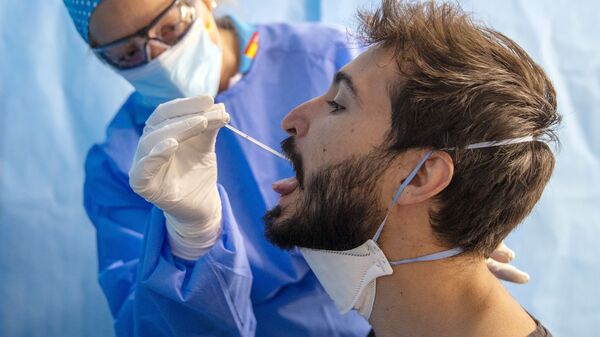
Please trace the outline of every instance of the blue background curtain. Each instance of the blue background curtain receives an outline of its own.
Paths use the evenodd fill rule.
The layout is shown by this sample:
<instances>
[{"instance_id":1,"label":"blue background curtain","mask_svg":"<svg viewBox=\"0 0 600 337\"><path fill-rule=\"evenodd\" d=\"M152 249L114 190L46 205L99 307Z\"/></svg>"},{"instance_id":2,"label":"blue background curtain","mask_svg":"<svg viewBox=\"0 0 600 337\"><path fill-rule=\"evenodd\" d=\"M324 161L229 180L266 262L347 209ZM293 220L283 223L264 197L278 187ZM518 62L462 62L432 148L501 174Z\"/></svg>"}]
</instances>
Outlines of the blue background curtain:
<instances>
[{"instance_id":1,"label":"blue background curtain","mask_svg":"<svg viewBox=\"0 0 600 337\"><path fill-rule=\"evenodd\" d=\"M102 141L107 124L132 88L97 60L77 34L60 0L1 0L0 5L0 336L109 336L113 334L109 312L96 280L95 233L82 208L83 163L85 154L92 143ZM531 215L509 238L508 243L517 253L516 265L531 273L531 282L523 286L507 285L511 292L532 313L542 320L558 336L597 336L597 324L600 320L599 254L600 220L600 42L598 38L600 3L592 1L495 0L491 1L461 1L463 8L476 13L477 17L516 40L540 63L554 81L564 119L560 134L562 144L555 173L540 202ZM353 26L355 8L376 5L377 1L355 0L241 0L222 2L220 13L236 13L242 19L255 22L278 21L319 21Z\"/></svg>"}]
</instances>

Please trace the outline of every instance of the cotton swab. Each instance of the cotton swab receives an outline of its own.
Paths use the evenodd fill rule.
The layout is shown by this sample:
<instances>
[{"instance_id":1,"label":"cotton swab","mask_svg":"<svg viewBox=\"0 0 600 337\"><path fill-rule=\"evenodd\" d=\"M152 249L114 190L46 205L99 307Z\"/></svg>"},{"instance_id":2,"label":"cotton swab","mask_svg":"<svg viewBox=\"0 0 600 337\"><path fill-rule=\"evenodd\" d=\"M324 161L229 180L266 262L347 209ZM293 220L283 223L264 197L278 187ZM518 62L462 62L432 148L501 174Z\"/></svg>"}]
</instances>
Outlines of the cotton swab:
<instances>
[{"instance_id":1,"label":"cotton swab","mask_svg":"<svg viewBox=\"0 0 600 337\"><path fill-rule=\"evenodd\" d=\"M227 124L224 126L236 134L249 141L276 156L287 161L289 161L286 157L277 151L273 149L259 141L251 137L245 133L237 129L229 124Z\"/></svg>"}]
</instances>

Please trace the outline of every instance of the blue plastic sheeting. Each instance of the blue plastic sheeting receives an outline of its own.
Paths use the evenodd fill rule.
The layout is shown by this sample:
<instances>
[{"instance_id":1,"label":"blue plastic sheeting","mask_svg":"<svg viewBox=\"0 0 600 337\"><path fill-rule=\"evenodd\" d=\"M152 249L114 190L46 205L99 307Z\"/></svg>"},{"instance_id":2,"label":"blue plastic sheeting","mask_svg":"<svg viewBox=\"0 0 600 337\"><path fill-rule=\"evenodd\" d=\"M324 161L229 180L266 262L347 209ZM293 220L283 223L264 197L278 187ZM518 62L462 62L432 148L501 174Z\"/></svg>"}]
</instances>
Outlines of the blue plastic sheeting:
<instances>
[{"instance_id":1,"label":"blue plastic sheeting","mask_svg":"<svg viewBox=\"0 0 600 337\"><path fill-rule=\"evenodd\" d=\"M130 86L101 64L86 48L69 19L61 1L3 0L0 4L0 164L0 336L109 336L113 334L108 309L96 281L95 239L94 231L82 209L83 159L92 143L102 140L107 123L129 92ZM516 265L530 272L533 280L526 286L508 285L509 289L528 310L542 320L558 336L594 336L595 323L600 322L600 287L593 285L600 277L599 250L600 222L600 45L598 41L600 3L591 1L472 1L462 1L464 8L474 11L479 18L516 40L542 65L555 83L564 120L560 133L562 145L555 174L540 203L521 227L510 236L509 243L518 253ZM235 12L243 19L258 22L273 20L301 21L305 20L353 24L352 16L357 6L370 6L371 1L301 0L229 0L222 7L221 12Z\"/></svg>"}]
</instances>

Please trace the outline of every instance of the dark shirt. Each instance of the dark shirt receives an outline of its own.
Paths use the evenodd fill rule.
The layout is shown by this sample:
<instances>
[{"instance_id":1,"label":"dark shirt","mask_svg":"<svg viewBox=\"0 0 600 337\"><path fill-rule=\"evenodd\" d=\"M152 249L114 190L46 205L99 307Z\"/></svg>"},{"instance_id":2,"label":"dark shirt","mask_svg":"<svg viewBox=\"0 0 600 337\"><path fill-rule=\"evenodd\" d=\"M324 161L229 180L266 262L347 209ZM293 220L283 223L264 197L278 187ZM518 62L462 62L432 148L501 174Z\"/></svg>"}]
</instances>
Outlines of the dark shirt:
<instances>
[{"instance_id":1,"label":"dark shirt","mask_svg":"<svg viewBox=\"0 0 600 337\"><path fill-rule=\"evenodd\" d=\"M537 320L533 317L531 318L535 320L536 326L536 330L531 333L526 337L553 337L551 333ZM371 331L367 337L376 337L374 332L372 329Z\"/></svg>"},{"instance_id":2,"label":"dark shirt","mask_svg":"<svg viewBox=\"0 0 600 337\"><path fill-rule=\"evenodd\" d=\"M551 333L537 320L533 317L532 317L536 323L536 330L534 331L526 337L553 337Z\"/></svg>"}]
</instances>

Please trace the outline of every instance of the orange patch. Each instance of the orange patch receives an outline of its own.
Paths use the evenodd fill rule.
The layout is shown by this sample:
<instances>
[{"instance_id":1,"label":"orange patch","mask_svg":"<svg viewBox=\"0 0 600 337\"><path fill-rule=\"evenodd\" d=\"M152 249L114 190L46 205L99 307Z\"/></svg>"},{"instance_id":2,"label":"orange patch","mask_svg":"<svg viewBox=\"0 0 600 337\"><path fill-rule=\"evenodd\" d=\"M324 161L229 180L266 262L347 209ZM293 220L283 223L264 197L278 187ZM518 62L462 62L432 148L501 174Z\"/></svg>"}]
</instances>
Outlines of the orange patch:
<instances>
[{"instance_id":1,"label":"orange patch","mask_svg":"<svg viewBox=\"0 0 600 337\"><path fill-rule=\"evenodd\" d=\"M258 34L259 33L255 32L249 42L244 52L244 55L249 58L253 59L255 56L258 50Z\"/></svg>"}]
</instances>

